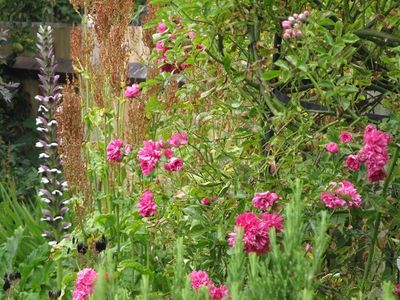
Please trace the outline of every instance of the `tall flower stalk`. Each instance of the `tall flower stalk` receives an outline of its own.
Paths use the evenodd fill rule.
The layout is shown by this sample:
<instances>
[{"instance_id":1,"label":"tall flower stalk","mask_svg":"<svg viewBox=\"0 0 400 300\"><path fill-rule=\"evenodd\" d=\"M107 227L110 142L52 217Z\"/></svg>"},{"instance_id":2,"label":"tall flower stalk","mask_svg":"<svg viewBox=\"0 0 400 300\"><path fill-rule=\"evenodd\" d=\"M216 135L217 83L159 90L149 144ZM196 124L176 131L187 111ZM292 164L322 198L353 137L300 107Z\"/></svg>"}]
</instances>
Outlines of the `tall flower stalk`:
<instances>
[{"instance_id":1,"label":"tall flower stalk","mask_svg":"<svg viewBox=\"0 0 400 300\"><path fill-rule=\"evenodd\" d=\"M57 151L58 145L56 133L57 125L55 118L55 112L58 102L62 97L61 92L62 88L58 83L59 75L55 75L56 64L53 46L52 29L50 26L40 26L38 33L38 41L37 46L39 50L39 57L36 59L40 66L39 78L41 95L34 97L39 103L38 112L38 116L36 120L37 129L41 134L41 138L35 145L42 151L39 155L41 162L39 169L42 178L41 181L43 185L39 192L42 201L46 204L46 208L42 210L43 216L42 220L49 224L48 230L44 231L43 236L49 239L49 244L54 245L58 243L66 236L66 232L72 224L64 219L68 210L67 206L69 202L63 195L67 188L67 183L63 178L61 161Z\"/></svg>"}]
</instances>

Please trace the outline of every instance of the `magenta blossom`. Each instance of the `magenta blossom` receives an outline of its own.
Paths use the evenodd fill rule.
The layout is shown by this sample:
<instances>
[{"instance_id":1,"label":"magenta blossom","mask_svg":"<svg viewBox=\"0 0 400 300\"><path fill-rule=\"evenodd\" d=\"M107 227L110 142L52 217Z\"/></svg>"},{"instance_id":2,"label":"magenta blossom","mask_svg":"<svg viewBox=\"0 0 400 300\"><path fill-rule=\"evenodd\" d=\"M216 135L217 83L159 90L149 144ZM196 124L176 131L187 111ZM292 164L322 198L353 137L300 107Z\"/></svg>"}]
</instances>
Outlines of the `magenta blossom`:
<instances>
[{"instance_id":1,"label":"magenta blossom","mask_svg":"<svg viewBox=\"0 0 400 300\"><path fill-rule=\"evenodd\" d=\"M160 22L159 24L158 22L157 28L157 32L159 33L163 33L167 31L167 27L165 23L166 22Z\"/></svg>"},{"instance_id":2,"label":"magenta blossom","mask_svg":"<svg viewBox=\"0 0 400 300\"><path fill-rule=\"evenodd\" d=\"M108 161L115 162L121 162L123 158L123 153L122 149L123 141L119 139L118 139L110 142L107 146L107 157Z\"/></svg>"},{"instance_id":3,"label":"magenta blossom","mask_svg":"<svg viewBox=\"0 0 400 300\"><path fill-rule=\"evenodd\" d=\"M337 143L331 142L327 144L325 149L327 149L325 150L331 153L334 154L338 153L339 149L339 147Z\"/></svg>"},{"instance_id":4,"label":"magenta blossom","mask_svg":"<svg viewBox=\"0 0 400 300\"><path fill-rule=\"evenodd\" d=\"M229 293L228 288L224 285L217 287L213 284L210 285L209 293L210 297L214 300L221 300L228 299L229 297Z\"/></svg>"},{"instance_id":5,"label":"magenta blossom","mask_svg":"<svg viewBox=\"0 0 400 300\"><path fill-rule=\"evenodd\" d=\"M360 163L357 156L353 155L349 155L346 160L345 162L347 167L351 170L354 171L358 170L360 167Z\"/></svg>"},{"instance_id":6,"label":"magenta blossom","mask_svg":"<svg viewBox=\"0 0 400 300\"><path fill-rule=\"evenodd\" d=\"M147 191L143 193L139 200L137 207L139 210L140 215L144 217L148 217L153 215L157 207L156 203L154 201L154 196L152 192L151 191Z\"/></svg>"},{"instance_id":7,"label":"magenta blossom","mask_svg":"<svg viewBox=\"0 0 400 300\"><path fill-rule=\"evenodd\" d=\"M364 131L364 143L363 148L359 151L358 156L359 160L364 163L368 170L368 180L371 182L377 182L384 179L387 175L384 168L387 163L389 159L388 146L390 142L390 135L385 132L381 131L377 129L372 125L367 125Z\"/></svg>"},{"instance_id":8,"label":"magenta blossom","mask_svg":"<svg viewBox=\"0 0 400 300\"><path fill-rule=\"evenodd\" d=\"M164 155L167 159L171 159L172 158L174 154L172 149L168 148L164 150Z\"/></svg>"},{"instance_id":9,"label":"magenta blossom","mask_svg":"<svg viewBox=\"0 0 400 300\"><path fill-rule=\"evenodd\" d=\"M204 198L202 198L200 202L201 202L201 204L205 206L209 206L211 203L210 199L206 197Z\"/></svg>"},{"instance_id":10,"label":"magenta blossom","mask_svg":"<svg viewBox=\"0 0 400 300\"><path fill-rule=\"evenodd\" d=\"M243 229L243 236L244 250L247 252L254 252L260 255L268 251L269 249L269 236L268 232L269 228L267 224L263 220L259 218L254 214L250 212L246 212L241 214L236 217L236 227L239 227ZM236 231L229 233L229 244L233 247L235 243L236 235Z\"/></svg>"},{"instance_id":11,"label":"magenta blossom","mask_svg":"<svg viewBox=\"0 0 400 300\"><path fill-rule=\"evenodd\" d=\"M192 288L196 290L196 291L203 286L208 286L211 282L208 275L205 271L192 271L189 276L191 276L190 277Z\"/></svg>"},{"instance_id":12,"label":"magenta blossom","mask_svg":"<svg viewBox=\"0 0 400 300\"><path fill-rule=\"evenodd\" d=\"M352 134L349 132L344 131L340 133L339 138L342 143L350 143L352 140Z\"/></svg>"},{"instance_id":13,"label":"magenta blossom","mask_svg":"<svg viewBox=\"0 0 400 300\"><path fill-rule=\"evenodd\" d=\"M188 141L188 137L186 132L176 132L178 133L174 133L168 140L168 143L172 146L176 148L183 145L187 145Z\"/></svg>"},{"instance_id":14,"label":"magenta blossom","mask_svg":"<svg viewBox=\"0 0 400 300\"><path fill-rule=\"evenodd\" d=\"M171 158L170 158L168 162L164 164L164 168L169 171L172 172L179 172L183 167L184 163L182 159L181 158L173 157Z\"/></svg>"},{"instance_id":15,"label":"magenta blossom","mask_svg":"<svg viewBox=\"0 0 400 300\"><path fill-rule=\"evenodd\" d=\"M154 170L156 166L158 161L160 160L161 156L160 148L162 143L158 142L155 142L151 140L146 140L148 141L144 141L144 147L139 150L138 154L138 158L143 174L147 176Z\"/></svg>"},{"instance_id":16,"label":"magenta blossom","mask_svg":"<svg viewBox=\"0 0 400 300\"><path fill-rule=\"evenodd\" d=\"M130 86L126 87L124 95L129 98L133 98L140 97L141 93L141 89L139 84L135 83Z\"/></svg>"},{"instance_id":17,"label":"magenta blossom","mask_svg":"<svg viewBox=\"0 0 400 300\"><path fill-rule=\"evenodd\" d=\"M265 210L270 207L279 199L279 195L275 193L267 191L267 192L260 193L256 193L254 197L253 198L253 203L254 207L259 208L257 209Z\"/></svg>"},{"instance_id":18,"label":"magenta blossom","mask_svg":"<svg viewBox=\"0 0 400 300\"><path fill-rule=\"evenodd\" d=\"M194 39L196 36L196 32L192 31L190 31L188 32L188 36L190 39Z\"/></svg>"},{"instance_id":19,"label":"magenta blossom","mask_svg":"<svg viewBox=\"0 0 400 300\"><path fill-rule=\"evenodd\" d=\"M346 201L342 198L326 192L325 192L320 195L320 199L324 202L327 207L332 208L343 207L346 203Z\"/></svg>"},{"instance_id":20,"label":"magenta blossom","mask_svg":"<svg viewBox=\"0 0 400 300\"><path fill-rule=\"evenodd\" d=\"M342 207L346 205L350 208L357 208L361 206L362 199L360 195L357 191L354 185L348 181L344 180L339 183L332 183L333 186L338 187L331 193L325 192L321 194L320 198L324 202L327 207L332 208Z\"/></svg>"},{"instance_id":21,"label":"magenta blossom","mask_svg":"<svg viewBox=\"0 0 400 300\"><path fill-rule=\"evenodd\" d=\"M94 290L94 285L96 281L98 275L96 271L90 268L86 268L78 272L77 277L75 283L75 287L73 293L73 300L84 300L88 299L89 296L93 294Z\"/></svg>"},{"instance_id":22,"label":"magenta blossom","mask_svg":"<svg viewBox=\"0 0 400 300\"><path fill-rule=\"evenodd\" d=\"M281 216L279 214L275 213L269 214L271 213L266 212L266 213L261 214L262 218L267 225L267 227L271 228L274 227L276 232L281 232L283 229L283 220Z\"/></svg>"}]
</instances>

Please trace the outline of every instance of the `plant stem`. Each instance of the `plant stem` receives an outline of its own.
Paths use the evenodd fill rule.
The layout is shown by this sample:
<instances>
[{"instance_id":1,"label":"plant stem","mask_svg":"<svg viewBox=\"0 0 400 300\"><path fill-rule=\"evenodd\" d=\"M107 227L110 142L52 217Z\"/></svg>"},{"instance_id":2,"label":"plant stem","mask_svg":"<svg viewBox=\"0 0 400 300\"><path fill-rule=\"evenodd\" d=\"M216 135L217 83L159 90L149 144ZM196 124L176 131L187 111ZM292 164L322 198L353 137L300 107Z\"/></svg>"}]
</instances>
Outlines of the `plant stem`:
<instances>
[{"instance_id":1,"label":"plant stem","mask_svg":"<svg viewBox=\"0 0 400 300\"><path fill-rule=\"evenodd\" d=\"M62 261L59 259L57 262L57 287L60 291L62 288L63 271L62 268Z\"/></svg>"},{"instance_id":2,"label":"plant stem","mask_svg":"<svg viewBox=\"0 0 400 300\"><path fill-rule=\"evenodd\" d=\"M378 212L375 220L372 239L372 243L367 262L367 266L365 270L362 283L361 288L362 293L364 294L365 286L366 281L368 280L370 271L372 264L373 255L374 255L375 246L377 239L378 232L381 219L381 212ZM388 175L385 180L383 188L382 195L384 198L386 195L388 186L390 182L399 154L400 147L396 145L396 148L394 156L391 164L389 168Z\"/></svg>"}]
</instances>

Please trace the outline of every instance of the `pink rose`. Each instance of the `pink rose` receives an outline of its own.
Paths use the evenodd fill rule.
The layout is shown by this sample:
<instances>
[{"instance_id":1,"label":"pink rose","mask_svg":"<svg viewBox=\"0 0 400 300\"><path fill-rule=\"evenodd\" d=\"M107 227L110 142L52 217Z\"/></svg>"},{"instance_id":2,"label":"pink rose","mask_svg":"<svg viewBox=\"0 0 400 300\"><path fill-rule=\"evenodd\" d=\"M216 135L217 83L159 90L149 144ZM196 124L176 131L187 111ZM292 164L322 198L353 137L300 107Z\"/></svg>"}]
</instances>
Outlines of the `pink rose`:
<instances>
[{"instance_id":1,"label":"pink rose","mask_svg":"<svg viewBox=\"0 0 400 300\"><path fill-rule=\"evenodd\" d=\"M359 169L360 167L360 163L357 156L353 155L349 155L346 160L346 165L350 170L355 171Z\"/></svg>"},{"instance_id":2,"label":"pink rose","mask_svg":"<svg viewBox=\"0 0 400 300\"><path fill-rule=\"evenodd\" d=\"M201 199L201 204L205 206L209 206L211 203L210 199L206 197Z\"/></svg>"},{"instance_id":3,"label":"pink rose","mask_svg":"<svg viewBox=\"0 0 400 300\"><path fill-rule=\"evenodd\" d=\"M172 172L178 172L183 168L183 164L184 164L182 159L181 158L173 157L171 158L170 158L168 162L164 164L164 168L169 171Z\"/></svg>"},{"instance_id":4,"label":"pink rose","mask_svg":"<svg viewBox=\"0 0 400 300\"><path fill-rule=\"evenodd\" d=\"M190 276L191 284L193 289L197 290L204 286L208 286L211 282L211 281L208 276L208 274L204 271L195 271L191 272L189 276Z\"/></svg>"},{"instance_id":5,"label":"pink rose","mask_svg":"<svg viewBox=\"0 0 400 300\"><path fill-rule=\"evenodd\" d=\"M188 32L188 36L190 39L194 39L196 36L196 32L192 31L190 31Z\"/></svg>"},{"instance_id":6,"label":"pink rose","mask_svg":"<svg viewBox=\"0 0 400 300\"><path fill-rule=\"evenodd\" d=\"M108 161L115 162L121 162L123 158L123 153L121 149L122 149L123 141L119 139L118 139L110 142L107 146L107 157Z\"/></svg>"},{"instance_id":7,"label":"pink rose","mask_svg":"<svg viewBox=\"0 0 400 300\"><path fill-rule=\"evenodd\" d=\"M292 28L291 22L287 20L284 21L283 20L281 24L283 29L288 29Z\"/></svg>"},{"instance_id":8,"label":"pink rose","mask_svg":"<svg viewBox=\"0 0 400 300\"><path fill-rule=\"evenodd\" d=\"M167 27L165 23L166 22L160 22L159 24L158 22L157 28L157 32L159 33L163 33L167 31Z\"/></svg>"},{"instance_id":9,"label":"pink rose","mask_svg":"<svg viewBox=\"0 0 400 300\"><path fill-rule=\"evenodd\" d=\"M229 293L228 288L224 285L217 287L213 284L211 284L210 286L209 293L210 297L211 295L212 300L221 300L228 299L229 297Z\"/></svg>"},{"instance_id":10,"label":"pink rose","mask_svg":"<svg viewBox=\"0 0 400 300\"><path fill-rule=\"evenodd\" d=\"M257 209L265 210L271 206L279 199L279 195L278 195L275 193L267 191L267 192L260 193L256 193L253 198L253 203L254 207L259 208Z\"/></svg>"},{"instance_id":11,"label":"pink rose","mask_svg":"<svg viewBox=\"0 0 400 300\"><path fill-rule=\"evenodd\" d=\"M327 207L332 208L343 207L346 203L346 202L343 198L333 195L329 193L325 192L326 193L322 193L320 197Z\"/></svg>"},{"instance_id":12,"label":"pink rose","mask_svg":"<svg viewBox=\"0 0 400 300\"><path fill-rule=\"evenodd\" d=\"M349 132L344 131L340 133L339 138L341 142L346 143L350 143L352 140L352 134Z\"/></svg>"},{"instance_id":13,"label":"pink rose","mask_svg":"<svg viewBox=\"0 0 400 300\"><path fill-rule=\"evenodd\" d=\"M338 153L339 149L339 147L337 143L331 142L327 144L325 149L329 152L334 154Z\"/></svg>"},{"instance_id":14,"label":"pink rose","mask_svg":"<svg viewBox=\"0 0 400 300\"><path fill-rule=\"evenodd\" d=\"M164 155L167 159L171 159L172 158L174 154L172 149L168 148L164 150Z\"/></svg>"},{"instance_id":15,"label":"pink rose","mask_svg":"<svg viewBox=\"0 0 400 300\"><path fill-rule=\"evenodd\" d=\"M266 212L261 215L262 218L266 224L268 228L270 228L274 227L277 233L282 231L283 229L283 220L281 216L279 214L275 213L269 214L271 213Z\"/></svg>"},{"instance_id":16,"label":"pink rose","mask_svg":"<svg viewBox=\"0 0 400 300\"><path fill-rule=\"evenodd\" d=\"M124 93L126 97L131 98L139 97L141 94L141 89L139 84L135 83L130 86L126 87L125 92L126 93Z\"/></svg>"},{"instance_id":17,"label":"pink rose","mask_svg":"<svg viewBox=\"0 0 400 300\"><path fill-rule=\"evenodd\" d=\"M172 146L176 148L177 148L182 145L186 145L188 143L188 139L187 134L186 132L176 132L178 133L174 133L168 140L168 143Z\"/></svg>"},{"instance_id":18,"label":"pink rose","mask_svg":"<svg viewBox=\"0 0 400 300\"><path fill-rule=\"evenodd\" d=\"M140 215L144 217L148 217L153 215L157 207L156 203L154 201L154 197L152 192L151 191L147 191L143 193L139 200L137 207L139 210Z\"/></svg>"}]
</instances>

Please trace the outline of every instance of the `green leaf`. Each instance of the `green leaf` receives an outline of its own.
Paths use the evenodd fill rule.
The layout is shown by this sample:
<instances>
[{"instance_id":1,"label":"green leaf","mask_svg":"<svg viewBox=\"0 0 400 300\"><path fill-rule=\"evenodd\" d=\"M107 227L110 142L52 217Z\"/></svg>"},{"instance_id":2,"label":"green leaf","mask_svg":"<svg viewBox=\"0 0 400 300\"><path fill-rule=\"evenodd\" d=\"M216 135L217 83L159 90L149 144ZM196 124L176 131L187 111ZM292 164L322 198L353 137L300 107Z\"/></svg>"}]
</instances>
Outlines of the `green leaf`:
<instances>
[{"instance_id":1,"label":"green leaf","mask_svg":"<svg viewBox=\"0 0 400 300\"><path fill-rule=\"evenodd\" d=\"M137 271L142 274L147 275L151 275L152 273L147 267L132 259L127 259L122 261L121 261L118 266L118 271L120 272L124 270L124 269L131 268Z\"/></svg>"},{"instance_id":2,"label":"green leaf","mask_svg":"<svg viewBox=\"0 0 400 300\"><path fill-rule=\"evenodd\" d=\"M264 72L264 74L262 75L262 79L267 81L277 77L280 75L281 71L279 70L271 70Z\"/></svg>"},{"instance_id":3,"label":"green leaf","mask_svg":"<svg viewBox=\"0 0 400 300\"><path fill-rule=\"evenodd\" d=\"M116 223L116 218L114 214L104 214L99 216L98 216L94 219L94 223L96 223L105 227L107 227L111 226Z\"/></svg>"}]
</instances>

